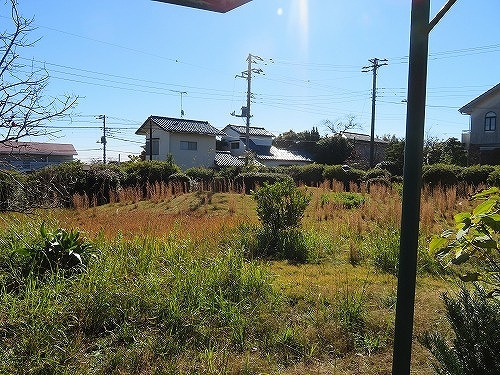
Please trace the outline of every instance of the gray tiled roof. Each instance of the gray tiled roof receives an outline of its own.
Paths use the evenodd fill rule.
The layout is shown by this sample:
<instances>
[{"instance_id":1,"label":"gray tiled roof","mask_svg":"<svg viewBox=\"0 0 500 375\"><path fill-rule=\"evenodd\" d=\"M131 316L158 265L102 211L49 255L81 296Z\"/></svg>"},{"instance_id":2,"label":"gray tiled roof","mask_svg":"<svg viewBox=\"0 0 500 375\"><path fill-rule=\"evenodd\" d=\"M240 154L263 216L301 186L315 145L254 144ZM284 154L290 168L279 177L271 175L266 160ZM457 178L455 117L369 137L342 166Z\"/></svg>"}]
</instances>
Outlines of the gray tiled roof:
<instances>
[{"instance_id":1,"label":"gray tiled roof","mask_svg":"<svg viewBox=\"0 0 500 375\"><path fill-rule=\"evenodd\" d=\"M256 136L275 137L272 133L261 127L249 127L249 135L252 136ZM232 125L231 124L227 126L237 132L241 135L246 135L246 126L242 126Z\"/></svg>"},{"instance_id":2,"label":"gray tiled roof","mask_svg":"<svg viewBox=\"0 0 500 375\"><path fill-rule=\"evenodd\" d=\"M235 156L231 155L230 151L216 151L215 156L214 164L217 166L221 167L238 166L242 166L245 164L243 160Z\"/></svg>"},{"instance_id":3,"label":"gray tiled roof","mask_svg":"<svg viewBox=\"0 0 500 375\"><path fill-rule=\"evenodd\" d=\"M347 139L365 142L369 142L372 140L371 139L370 135L363 134L359 133L347 132L342 132L342 136L346 137ZM375 144L376 143L389 143L389 142L383 139L376 137L374 139Z\"/></svg>"},{"instance_id":4,"label":"gray tiled roof","mask_svg":"<svg viewBox=\"0 0 500 375\"><path fill-rule=\"evenodd\" d=\"M0 154L15 155L23 154L24 155L77 155L77 152L72 144L49 143L35 142L20 142L10 141L8 142L0 143Z\"/></svg>"},{"instance_id":5,"label":"gray tiled roof","mask_svg":"<svg viewBox=\"0 0 500 375\"><path fill-rule=\"evenodd\" d=\"M181 118L174 118L152 115L146 120L136 132L139 135L144 135L148 133L150 121L155 125L167 132L200 134L218 136L224 136L225 134L214 127L207 121L190 120Z\"/></svg>"}]
</instances>

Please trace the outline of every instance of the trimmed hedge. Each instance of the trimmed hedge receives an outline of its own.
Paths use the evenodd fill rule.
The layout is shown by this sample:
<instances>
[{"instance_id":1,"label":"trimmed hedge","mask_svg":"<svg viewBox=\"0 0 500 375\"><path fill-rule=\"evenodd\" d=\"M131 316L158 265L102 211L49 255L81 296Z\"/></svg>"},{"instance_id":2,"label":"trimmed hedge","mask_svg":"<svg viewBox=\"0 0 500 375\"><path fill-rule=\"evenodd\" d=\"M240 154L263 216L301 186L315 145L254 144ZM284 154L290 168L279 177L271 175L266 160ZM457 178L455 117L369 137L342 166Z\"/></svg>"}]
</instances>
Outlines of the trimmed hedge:
<instances>
[{"instance_id":1,"label":"trimmed hedge","mask_svg":"<svg viewBox=\"0 0 500 375\"><path fill-rule=\"evenodd\" d=\"M302 183L309 186L317 186L323 182L323 174L325 165L321 164L307 164L309 165L297 166L292 166L289 170L290 174L294 180L298 183Z\"/></svg>"},{"instance_id":2,"label":"trimmed hedge","mask_svg":"<svg viewBox=\"0 0 500 375\"><path fill-rule=\"evenodd\" d=\"M470 185L476 186L482 184L486 184L488 180L489 174L495 170L494 166L484 165L474 165L465 168L461 171L460 175L460 179Z\"/></svg>"},{"instance_id":3,"label":"trimmed hedge","mask_svg":"<svg viewBox=\"0 0 500 375\"><path fill-rule=\"evenodd\" d=\"M167 161L141 161L137 162L124 163L120 165L120 169L125 173L125 178L122 182L123 187L135 187L140 186L144 187L148 184L163 183L168 183L168 179L172 174L181 172L180 168L176 165Z\"/></svg>"},{"instance_id":4,"label":"trimmed hedge","mask_svg":"<svg viewBox=\"0 0 500 375\"><path fill-rule=\"evenodd\" d=\"M362 170L353 168L346 168L340 165L332 165L330 166L325 166L323 174L324 179L330 181L336 181L343 182L344 186L344 190L348 191L350 183L355 183L359 186L366 176L366 172Z\"/></svg>"},{"instance_id":5,"label":"trimmed hedge","mask_svg":"<svg viewBox=\"0 0 500 375\"><path fill-rule=\"evenodd\" d=\"M440 186L443 187L448 187L453 186L458 184L460 175L462 168L458 166L446 164L438 163L439 164L425 165L423 168L422 175L422 179L423 183L428 184L432 188Z\"/></svg>"}]
</instances>

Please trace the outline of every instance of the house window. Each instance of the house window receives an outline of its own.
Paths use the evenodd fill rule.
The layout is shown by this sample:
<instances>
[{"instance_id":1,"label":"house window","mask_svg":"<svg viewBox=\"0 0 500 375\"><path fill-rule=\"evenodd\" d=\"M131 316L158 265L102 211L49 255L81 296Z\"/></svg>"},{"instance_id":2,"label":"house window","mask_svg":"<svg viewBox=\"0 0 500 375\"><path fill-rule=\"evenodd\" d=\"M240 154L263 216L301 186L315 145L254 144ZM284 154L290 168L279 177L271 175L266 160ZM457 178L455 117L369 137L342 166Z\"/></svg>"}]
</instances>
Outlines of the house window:
<instances>
[{"instance_id":1,"label":"house window","mask_svg":"<svg viewBox=\"0 0 500 375\"><path fill-rule=\"evenodd\" d=\"M494 112L487 112L485 116L485 121L484 130L487 131L495 131L496 129L496 113Z\"/></svg>"},{"instance_id":2,"label":"house window","mask_svg":"<svg viewBox=\"0 0 500 375\"><path fill-rule=\"evenodd\" d=\"M231 149L239 149L240 145L240 143L238 142L232 142L231 145Z\"/></svg>"},{"instance_id":3,"label":"house window","mask_svg":"<svg viewBox=\"0 0 500 375\"><path fill-rule=\"evenodd\" d=\"M159 138L153 138L152 141L152 155L159 155ZM145 148L146 155L150 155L150 149L151 151L150 144L150 140L148 139L146 139L146 143Z\"/></svg>"},{"instance_id":4,"label":"house window","mask_svg":"<svg viewBox=\"0 0 500 375\"><path fill-rule=\"evenodd\" d=\"M197 149L197 142L185 141L180 141L180 149L183 150L189 150L196 151Z\"/></svg>"}]
</instances>

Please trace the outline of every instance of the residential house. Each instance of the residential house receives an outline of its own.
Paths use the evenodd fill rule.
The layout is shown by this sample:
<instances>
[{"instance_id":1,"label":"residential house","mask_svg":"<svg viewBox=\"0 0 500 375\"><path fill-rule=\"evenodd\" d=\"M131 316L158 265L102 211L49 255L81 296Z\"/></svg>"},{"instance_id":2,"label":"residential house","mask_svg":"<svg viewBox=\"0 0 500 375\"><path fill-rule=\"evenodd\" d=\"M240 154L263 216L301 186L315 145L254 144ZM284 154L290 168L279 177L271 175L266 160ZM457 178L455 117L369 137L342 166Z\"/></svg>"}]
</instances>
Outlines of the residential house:
<instances>
[{"instance_id":1,"label":"residential house","mask_svg":"<svg viewBox=\"0 0 500 375\"><path fill-rule=\"evenodd\" d=\"M353 144L354 148L353 152L346 163L353 164L364 168L369 167L370 161L371 140L371 136L369 135L358 133L343 131L342 136L348 139ZM374 165L377 164L385 159L385 151L389 142L390 141L376 137L374 139Z\"/></svg>"},{"instance_id":2,"label":"residential house","mask_svg":"<svg viewBox=\"0 0 500 375\"><path fill-rule=\"evenodd\" d=\"M304 153L299 151L291 151L278 148L272 145L274 135L262 127L249 127L249 142L246 146L246 126L239 126L229 124L223 130L224 135L222 140L232 155L240 158L244 158L246 151L250 151L256 162L269 167L310 164L314 161Z\"/></svg>"},{"instance_id":3,"label":"residential house","mask_svg":"<svg viewBox=\"0 0 500 375\"><path fill-rule=\"evenodd\" d=\"M23 172L32 171L53 165L57 165L66 162L74 161L73 157L78 154L72 144L48 143L34 142L8 141L0 144L0 169L14 169Z\"/></svg>"},{"instance_id":4,"label":"residential house","mask_svg":"<svg viewBox=\"0 0 500 375\"><path fill-rule=\"evenodd\" d=\"M212 126L208 121L201 121L159 116L152 115L146 119L139 129L134 134L146 136L145 152L146 156L146 160L167 160L171 155L173 162L183 169L202 166L207 168L214 167L214 163L216 154L216 137L226 135Z\"/></svg>"},{"instance_id":5,"label":"residential house","mask_svg":"<svg viewBox=\"0 0 500 375\"><path fill-rule=\"evenodd\" d=\"M459 109L459 112L470 116L469 129L462 134L462 142L469 151L469 155L473 162L479 162L483 164L500 164L500 130L497 126L497 118L500 113L500 82Z\"/></svg>"}]
</instances>

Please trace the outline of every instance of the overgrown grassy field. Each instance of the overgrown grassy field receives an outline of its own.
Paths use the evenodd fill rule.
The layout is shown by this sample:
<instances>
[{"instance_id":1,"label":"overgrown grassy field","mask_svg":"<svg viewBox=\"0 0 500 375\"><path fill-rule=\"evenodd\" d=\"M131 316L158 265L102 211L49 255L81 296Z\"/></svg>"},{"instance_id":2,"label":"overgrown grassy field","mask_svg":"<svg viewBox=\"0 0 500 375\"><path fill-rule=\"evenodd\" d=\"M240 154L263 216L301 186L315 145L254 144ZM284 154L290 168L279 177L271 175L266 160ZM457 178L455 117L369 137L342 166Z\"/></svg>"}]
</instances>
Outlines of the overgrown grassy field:
<instances>
[{"instance_id":1,"label":"overgrown grassy field","mask_svg":"<svg viewBox=\"0 0 500 375\"><path fill-rule=\"evenodd\" d=\"M254 229L259 226L252 197L240 194L199 192L161 197L147 201L125 200L105 206L67 210L40 211L27 215L2 214L0 223L0 374L390 374L395 311L397 262L401 200L398 190L379 187L346 196L341 195L338 187L305 188L313 195L302 222L302 230L311 250L306 263L296 264L285 261L252 258L247 251L252 245ZM455 288L452 281L426 252L429 236L440 232L456 213L471 207L466 197L458 197L454 189L423 191L415 316L415 337L430 329L448 333L440 293ZM42 221L49 228L78 229L92 247L86 268L76 273L46 272L42 275L30 272L19 250L39 246ZM432 374L431 356L414 338L412 374Z\"/></svg>"}]
</instances>

